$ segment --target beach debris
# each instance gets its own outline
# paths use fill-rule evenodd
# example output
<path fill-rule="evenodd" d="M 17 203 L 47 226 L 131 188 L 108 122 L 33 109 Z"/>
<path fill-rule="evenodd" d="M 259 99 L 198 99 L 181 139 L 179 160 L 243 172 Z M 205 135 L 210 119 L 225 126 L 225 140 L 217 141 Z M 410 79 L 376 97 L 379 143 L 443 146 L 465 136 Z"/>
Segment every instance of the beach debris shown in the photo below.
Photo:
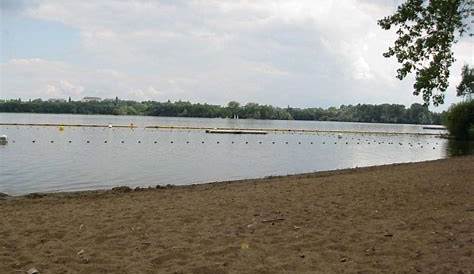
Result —
<path fill-rule="evenodd" d="M 84 228 L 84 224 L 82 224 L 79 226 L 79 230 L 82 230 Z"/>
<path fill-rule="evenodd" d="M 345 257 L 342 257 L 340 260 L 340 262 L 347 262 L 349 259 Z"/>
<path fill-rule="evenodd" d="M 248 223 L 247 228 L 251 228 L 255 226 L 256 225 L 255 221 L 254 223 L 249 224 Z"/>
<path fill-rule="evenodd" d="M 260 222 L 265 223 L 273 222 L 272 223 L 279 221 L 284 221 L 285 219 L 286 218 L 279 217 L 278 218 L 266 219 L 265 219 Z"/>
<path fill-rule="evenodd" d="M 244 242 L 245 243 L 241 243 L 241 249 L 245 250 L 250 248 L 249 244 Z"/>
<path fill-rule="evenodd" d="M 375 247 L 370 247 L 372 248 L 369 248 L 365 250 L 366 256 L 373 255 L 375 252 Z"/>
<path fill-rule="evenodd" d="M 295 225 L 294 228 L 296 230 L 301 229 L 301 227 Z"/>
<path fill-rule="evenodd" d="M 116 187 L 113 187 L 112 190 L 114 192 L 121 193 L 125 193 L 130 192 L 133 190 L 130 187 L 126 186 L 120 186 Z"/>
<path fill-rule="evenodd" d="M 385 234 L 384 232 L 384 236 L 387 237 L 391 237 L 395 236 L 391 233 L 386 232 Z"/>
<path fill-rule="evenodd" d="M 6 145 L 8 143 L 8 139 L 6 135 L 1 135 L 0 138 L 0 145 Z"/>
<path fill-rule="evenodd" d="M 83 263 L 87 263 L 85 264 L 89 263 L 89 259 L 86 255 L 85 257 L 85 251 L 86 250 L 82 249 L 81 250 L 77 252 L 78 257 L 79 256 Z"/>
<path fill-rule="evenodd" d="M 37 269 L 33 267 L 34 268 L 31 268 L 25 272 L 28 274 L 38 274 L 40 273 Z"/>

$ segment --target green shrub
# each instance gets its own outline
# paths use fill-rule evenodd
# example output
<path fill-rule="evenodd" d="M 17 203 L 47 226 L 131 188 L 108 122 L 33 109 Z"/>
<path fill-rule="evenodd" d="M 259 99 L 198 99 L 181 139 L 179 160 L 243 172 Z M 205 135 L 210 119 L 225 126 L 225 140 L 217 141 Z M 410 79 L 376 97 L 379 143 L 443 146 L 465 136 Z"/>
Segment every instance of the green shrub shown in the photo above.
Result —
<path fill-rule="evenodd" d="M 470 140 L 474 140 L 474 99 L 469 101 L 463 102 L 453 105 L 448 111 L 446 118 L 446 125 L 451 135 L 457 139 Z"/>

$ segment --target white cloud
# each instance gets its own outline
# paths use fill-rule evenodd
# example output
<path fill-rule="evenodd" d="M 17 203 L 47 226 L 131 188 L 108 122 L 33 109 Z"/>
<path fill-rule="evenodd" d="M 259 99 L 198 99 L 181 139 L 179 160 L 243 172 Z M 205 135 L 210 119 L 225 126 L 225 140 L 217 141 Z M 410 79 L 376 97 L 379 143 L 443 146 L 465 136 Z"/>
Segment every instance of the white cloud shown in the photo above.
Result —
<path fill-rule="evenodd" d="M 157 100 L 160 98 L 161 92 L 154 88 L 153 86 L 149 86 L 148 88 L 142 89 L 132 90 L 131 93 L 132 97 L 131 99 L 142 101 L 149 100 Z"/>
<path fill-rule="evenodd" d="M 394 11 L 393 1 L 357 0 L 338 1 L 334 0 L 258 0 L 122 1 L 118 0 L 82 1 L 43 0 L 25 10 L 24 15 L 40 20 L 56 21 L 79 30 L 81 39 L 79 56 L 76 62 L 56 62 L 40 59 L 16 59 L 2 65 L 2 97 L 43 97 L 52 94 L 94 95 L 104 97 L 163 100 L 180 99 L 223 104 L 229 100 L 252 101 L 281 105 L 320 106 L 365 102 L 370 103 L 388 102 L 409 104 L 420 99 L 411 95 L 411 82 L 395 80 L 396 61 L 383 58 L 382 54 L 394 39 L 394 34 L 380 29 L 375 21 Z M 472 41 L 457 47 L 458 59 L 472 62 Z M 457 71 L 461 65 L 457 64 L 453 71 Z"/>
<path fill-rule="evenodd" d="M 80 97 L 84 91 L 84 87 L 79 85 L 76 85 L 66 80 L 59 80 L 59 81 L 51 83 L 46 86 L 46 90 L 45 94 L 52 98 L 62 98 L 72 96 L 76 97 Z"/>

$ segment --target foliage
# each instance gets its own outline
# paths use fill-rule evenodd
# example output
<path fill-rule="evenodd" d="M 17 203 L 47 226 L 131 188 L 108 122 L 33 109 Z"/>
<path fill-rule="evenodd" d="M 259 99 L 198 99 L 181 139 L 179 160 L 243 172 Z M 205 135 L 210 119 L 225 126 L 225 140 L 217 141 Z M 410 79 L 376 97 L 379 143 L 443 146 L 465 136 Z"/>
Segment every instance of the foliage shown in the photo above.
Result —
<path fill-rule="evenodd" d="M 474 68 L 470 68 L 468 65 L 464 65 L 462 69 L 462 79 L 460 83 L 457 87 L 457 96 L 463 96 L 472 99 L 472 94 L 474 94 Z"/>
<path fill-rule="evenodd" d="M 368 104 L 348 105 L 343 105 L 338 108 L 332 107 L 327 109 L 319 108 L 282 108 L 254 103 L 249 103 L 242 105 L 234 101 L 230 102 L 225 106 L 185 102 L 181 101 L 173 102 L 161 102 L 149 101 L 141 102 L 117 100 L 106 100 L 99 102 L 79 102 L 75 101 L 63 102 L 56 102 L 38 100 L 24 102 L 17 100 L 0 101 L 0 112 L 48 113 L 93 114 L 126 115 L 144 115 L 178 117 L 231 118 L 237 116 L 243 119 L 307 120 L 388 123 L 440 124 L 442 120 L 442 114 L 430 112 L 427 107 L 420 104 L 412 104 L 410 108 L 405 108 L 405 105 L 390 104 L 372 105 Z"/>
<path fill-rule="evenodd" d="M 451 135 L 458 139 L 470 140 L 474 140 L 474 100 L 459 103 L 452 106 L 447 113 L 446 118 L 446 125 Z"/>
<path fill-rule="evenodd" d="M 415 72 L 414 96 L 421 94 L 426 105 L 432 101 L 435 106 L 444 103 L 444 93 L 448 87 L 449 69 L 455 60 L 452 50 L 452 46 L 465 32 L 469 31 L 469 23 L 472 16 L 473 4 L 472 0 L 408 0 L 400 5 L 395 13 L 378 21 L 378 23 L 383 29 L 388 30 L 392 27 L 397 27 L 396 33 L 399 37 L 383 56 L 388 57 L 396 57 L 401 66 L 397 71 L 397 78 L 402 80 L 410 73 Z"/>

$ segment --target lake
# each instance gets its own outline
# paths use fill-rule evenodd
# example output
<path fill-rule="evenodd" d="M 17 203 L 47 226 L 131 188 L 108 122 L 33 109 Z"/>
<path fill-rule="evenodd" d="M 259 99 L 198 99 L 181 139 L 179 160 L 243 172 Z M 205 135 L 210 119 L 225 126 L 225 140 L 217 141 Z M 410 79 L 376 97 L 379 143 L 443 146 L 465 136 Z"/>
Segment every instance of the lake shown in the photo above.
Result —
<path fill-rule="evenodd" d="M 122 185 L 143 187 L 169 184 L 180 185 L 301 173 L 385 164 L 431 160 L 448 157 L 452 154 L 462 154 L 464 150 L 453 145 L 447 140 L 435 136 L 413 135 L 387 135 L 371 133 L 361 134 L 345 133 L 340 136 L 334 133 L 298 133 L 284 132 L 259 135 L 208 134 L 201 130 L 183 130 L 145 129 L 144 126 L 168 125 L 210 127 L 340 130 L 376 132 L 431 133 L 445 133 L 437 130 L 425 130 L 419 125 L 374 124 L 333 122 L 249 120 L 128 116 L 37 114 L 11 114 L 1 113 L 0 123 L 44 123 L 126 125 L 132 123 L 139 128 L 116 128 L 66 127 L 63 132 L 56 127 L 32 126 L 0 126 L 0 133 L 8 136 L 9 143 L 0 147 L 0 192 L 16 195 L 34 192 L 47 192 L 104 189 Z"/>

